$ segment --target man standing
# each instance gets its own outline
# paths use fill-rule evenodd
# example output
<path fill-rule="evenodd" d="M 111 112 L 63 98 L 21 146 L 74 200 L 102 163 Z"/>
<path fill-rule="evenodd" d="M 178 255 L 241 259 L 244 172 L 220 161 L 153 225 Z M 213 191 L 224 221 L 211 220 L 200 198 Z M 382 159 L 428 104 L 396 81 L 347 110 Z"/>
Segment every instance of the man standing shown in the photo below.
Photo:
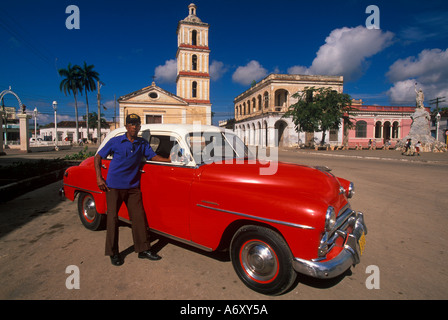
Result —
<path fill-rule="evenodd" d="M 135 114 L 131 114 L 126 117 L 126 134 L 112 138 L 105 145 L 95 156 L 95 167 L 97 178 L 97 183 L 100 189 L 106 192 L 107 208 L 107 228 L 105 254 L 110 257 L 112 264 L 116 266 L 122 265 L 123 261 L 118 250 L 118 221 L 118 212 L 123 202 L 126 204 L 132 224 L 132 232 L 135 252 L 138 252 L 138 257 L 142 259 L 159 260 L 161 257 L 150 251 L 150 244 L 148 238 L 145 215 L 140 188 L 140 171 L 141 161 L 143 156 L 156 161 L 170 162 L 170 158 L 165 158 L 158 155 L 154 152 L 147 141 L 137 136 L 141 126 L 140 117 Z M 101 173 L 101 160 L 109 155 L 114 155 L 110 165 L 106 182 Z"/>

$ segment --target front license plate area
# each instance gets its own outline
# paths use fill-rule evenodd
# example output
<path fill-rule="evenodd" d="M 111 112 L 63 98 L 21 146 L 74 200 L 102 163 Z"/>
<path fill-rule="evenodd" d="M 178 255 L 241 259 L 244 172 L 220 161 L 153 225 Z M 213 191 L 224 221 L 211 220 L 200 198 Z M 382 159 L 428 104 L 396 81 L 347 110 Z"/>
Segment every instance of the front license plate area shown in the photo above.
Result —
<path fill-rule="evenodd" d="M 360 250 L 360 254 L 362 255 L 364 251 L 366 243 L 365 234 L 364 232 L 363 232 L 358 242 Z"/>

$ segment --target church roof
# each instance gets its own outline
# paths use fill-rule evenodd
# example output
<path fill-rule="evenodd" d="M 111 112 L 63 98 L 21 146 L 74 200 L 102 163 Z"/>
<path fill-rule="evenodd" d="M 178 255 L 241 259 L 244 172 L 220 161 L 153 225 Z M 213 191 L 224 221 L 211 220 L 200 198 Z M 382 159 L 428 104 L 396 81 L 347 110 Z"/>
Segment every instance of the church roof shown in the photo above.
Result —
<path fill-rule="evenodd" d="M 151 86 L 146 87 L 130 93 L 123 96 L 119 97 L 118 102 L 130 102 L 136 98 L 143 95 L 148 98 L 141 102 L 148 103 L 148 102 L 158 104 L 158 99 L 159 95 L 167 98 L 171 100 L 172 102 L 177 104 L 188 105 L 188 102 L 182 98 L 174 94 L 163 89 L 158 86 L 153 82 Z M 150 95 L 151 92 L 159 93 L 156 98 L 152 98 Z M 162 104 L 166 104 L 165 100 Z M 131 102 L 137 102 L 136 100 Z"/>

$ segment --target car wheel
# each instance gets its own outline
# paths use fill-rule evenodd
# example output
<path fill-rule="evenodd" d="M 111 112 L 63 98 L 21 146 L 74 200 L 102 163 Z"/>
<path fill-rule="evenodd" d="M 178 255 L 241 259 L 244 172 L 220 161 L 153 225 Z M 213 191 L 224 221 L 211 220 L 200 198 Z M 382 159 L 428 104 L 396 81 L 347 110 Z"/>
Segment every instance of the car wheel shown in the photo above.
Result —
<path fill-rule="evenodd" d="M 79 194 L 78 203 L 78 211 L 80 219 L 83 224 L 87 229 L 97 231 L 95 230 L 100 230 L 104 228 L 106 216 L 102 214 L 99 214 L 96 210 L 95 200 L 91 194 L 83 192 Z"/>
<path fill-rule="evenodd" d="M 257 226 L 246 226 L 239 229 L 235 234 L 232 240 L 230 248 L 230 253 L 233 266 L 237 274 L 246 286 L 255 291 L 263 294 L 272 295 L 278 295 L 287 291 L 295 281 L 297 275 L 292 266 L 292 254 L 288 246 L 282 237 L 276 232 L 268 228 Z"/>

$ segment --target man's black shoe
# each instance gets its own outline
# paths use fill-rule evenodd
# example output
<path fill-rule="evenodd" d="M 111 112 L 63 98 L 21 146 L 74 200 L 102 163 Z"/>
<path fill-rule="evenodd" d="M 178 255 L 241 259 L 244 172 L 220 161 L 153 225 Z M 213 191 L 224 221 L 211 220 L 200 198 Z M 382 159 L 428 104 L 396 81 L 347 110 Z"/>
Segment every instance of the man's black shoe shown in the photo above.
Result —
<path fill-rule="evenodd" d="M 148 250 L 138 253 L 138 258 L 143 259 L 156 260 L 160 260 L 161 258 L 160 256 L 156 254 L 151 252 L 150 250 Z"/>
<path fill-rule="evenodd" d="M 117 255 L 110 256 L 111 264 L 115 266 L 121 266 L 124 262 L 119 254 L 115 254 Z"/>

